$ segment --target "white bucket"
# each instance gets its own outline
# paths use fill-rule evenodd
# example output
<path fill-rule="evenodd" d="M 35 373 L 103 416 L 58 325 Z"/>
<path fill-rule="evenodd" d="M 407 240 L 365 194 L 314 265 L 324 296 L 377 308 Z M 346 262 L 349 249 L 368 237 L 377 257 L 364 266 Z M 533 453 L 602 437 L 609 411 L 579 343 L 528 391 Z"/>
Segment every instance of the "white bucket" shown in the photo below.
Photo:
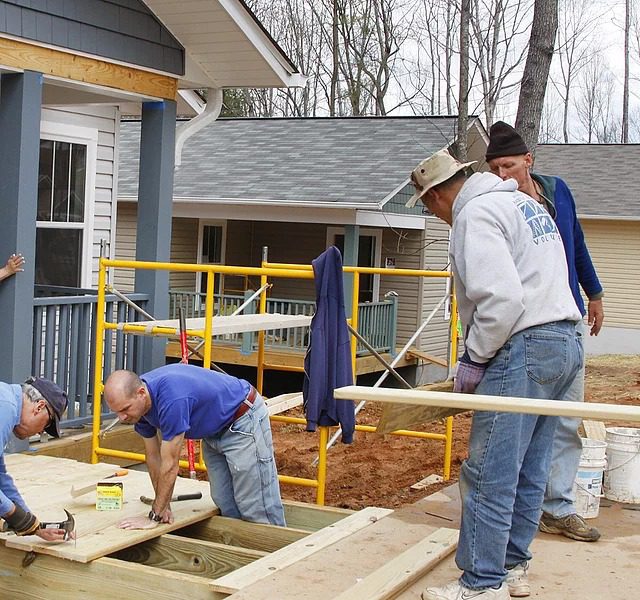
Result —
<path fill-rule="evenodd" d="M 607 444 L 601 441 L 582 438 L 582 451 L 579 466 L 574 484 L 575 506 L 577 514 L 586 519 L 598 517 L 602 487 L 603 473 L 607 463 L 605 456 Z"/>
<path fill-rule="evenodd" d="M 614 427 L 606 429 L 607 452 L 606 450 L 608 466 L 605 471 L 604 482 L 605 497 L 612 500 L 625 503 L 640 503 L 640 428 Z"/>

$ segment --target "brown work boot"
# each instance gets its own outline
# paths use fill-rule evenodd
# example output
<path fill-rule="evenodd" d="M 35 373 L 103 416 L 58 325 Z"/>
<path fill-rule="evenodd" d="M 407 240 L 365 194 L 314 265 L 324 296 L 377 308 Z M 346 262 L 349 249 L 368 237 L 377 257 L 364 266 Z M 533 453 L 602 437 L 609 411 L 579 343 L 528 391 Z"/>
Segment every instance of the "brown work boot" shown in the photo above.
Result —
<path fill-rule="evenodd" d="M 563 517 L 556 518 L 547 513 L 543 512 L 539 524 L 539 531 L 546 533 L 563 535 L 574 540 L 592 542 L 597 541 L 601 535 L 597 528 L 589 526 L 585 520 L 580 516 L 574 513 Z"/>

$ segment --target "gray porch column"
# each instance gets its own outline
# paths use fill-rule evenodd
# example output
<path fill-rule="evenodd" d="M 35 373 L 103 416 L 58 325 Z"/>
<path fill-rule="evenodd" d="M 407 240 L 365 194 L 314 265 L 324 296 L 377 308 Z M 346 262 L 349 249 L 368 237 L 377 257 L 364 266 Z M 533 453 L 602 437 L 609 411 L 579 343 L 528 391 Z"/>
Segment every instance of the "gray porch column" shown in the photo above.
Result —
<path fill-rule="evenodd" d="M 137 216 L 136 260 L 166 262 L 170 260 L 171 229 L 176 117 L 176 103 L 172 101 L 143 103 L 142 113 L 140 156 L 139 187 Z M 169 302 L 168 287 L 168 271 L 137 269 L 135 276 L 135 288 L 137 292 L 149 294 L 150 300 L 147 310 L 157 319 L 168 319 Z M 165 364 L 165 338 L 145 338 L 142 363 L 143 372 Z"/>
<path fill-rule="evenodd" d="M 359 237 L 359 226 L 355 225 L 345 225 L 344 242 L 344 246 L 343 265 L 358 266 Z M 350 319 L 352 308 L 353 280 L 353 274 L 349 273 L 344 275 L 344 288 L 346 316 Z"/>
<path fill-rule="evenodd" d="M 42 74 L 28 71 L 20 74 L 4 74 L 0 76 L 0 130 L 2 138 L 0 145 L 0 200 L 2 207 L 2 217 L 0 221 L 0 266 L 4 265 L 12 252 L 21 252 L 26 260 L 24 271 L 0 282 L 0 382 L 19 383 L 31 374 L 32 352 L 36 225 L 37 198 L 42 86 Z"/>

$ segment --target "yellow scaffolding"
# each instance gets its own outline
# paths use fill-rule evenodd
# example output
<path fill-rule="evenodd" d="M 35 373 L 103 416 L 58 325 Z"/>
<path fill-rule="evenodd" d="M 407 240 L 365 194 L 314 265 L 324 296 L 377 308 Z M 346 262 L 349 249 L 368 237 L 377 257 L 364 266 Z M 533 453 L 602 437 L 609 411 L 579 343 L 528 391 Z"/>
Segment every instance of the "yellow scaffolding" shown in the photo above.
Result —
<path fill-rule="evenodd" d="M 249 267 L 122 260 L 100 258 L 99 268 L 94 365 L 92 447 L 91 462 L 96 464 L 101 456 L 129 459 L 145 462 L 147 457 L 143 454 L 106 448 L 100 445 L 100 422 L 103 388 L 103 361 L 105 330 L 117 330 L 124 333 L 175 336 L 175 328 L 135 323 L 113 323 L 105 320 L 107 268 L 123 268 L 228 274 L 260 277 L 261 287 L 268 283 L 268 277 L 314 279 L 312 265 L 299 265 L 263 262 L 262 267 Z M 319 427 L 319 456 L 316 479 L 279 475 L 280 482 L 316 488 L 316 504 L 323 505 L 325 498 L 327 463 L 327 445 L 330 427 Z M 344 266 L 343 271 L 354 274 L 351 325 L 357 331 L 358 318 L 357 311 L 360 273 L 366 273 L 402 276 L 429 277 L 450 277 L 450 272 L 406 269 L 386 269 Z M 214 276 L 208 276 L 207 283 L 204 325 L 203 329 L 187 329 L 187 336 L 202 338 L 204 342 L 203 357 L 203 368 L 211 368 L 214 294 Z M 392 434 L 445 441 L 444 465 L 443 474 L 445 481 L 450 478 L 451 451 L 453 431 L 453 418 L 447 417 L 445 434 L 399 430 Z M 261 329 L 258 333 L 257 390 L 262 393 L 265 368 L 274 368 L 265 364 L 265 332 Z M 457 326 L 454 296 L 452 302 L 450 329 L 450 365 L 457 356 Z M 305 419 L 275 415 L 270 420 L 290 423 L 307 424 Z M 356 356 L 357 340 L 352 336 L 351 354 L 354 376 L 356 372 Z M 266 314 L 266 287 L 260 295 L 259 314 Z M 356 431 L 375 432 L 374 426 L 356 425 Z M 200 454 L 196 469 L 206 470 Z M 188 461 L 180 460 L 180 467 L 188 468 Z"/>

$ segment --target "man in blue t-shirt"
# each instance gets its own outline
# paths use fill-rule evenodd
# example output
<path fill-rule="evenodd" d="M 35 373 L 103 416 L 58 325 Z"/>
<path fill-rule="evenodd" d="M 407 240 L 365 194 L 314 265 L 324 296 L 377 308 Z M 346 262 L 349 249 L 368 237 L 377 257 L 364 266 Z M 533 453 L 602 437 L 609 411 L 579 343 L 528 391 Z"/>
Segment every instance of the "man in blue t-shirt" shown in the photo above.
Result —
<path fill-rule="evenodd" d="M 583 316 L 587 316 L 591 336 L 598 336 L 604 319 L 603 302 L 604 291 L 598 277 L 585 241 L 583 232 L 577 217 L 575 202 L 567 184 L 559 177 L 542 175 L 531 172 L 533 158 L 522 138 L 515 129 L 506 123 L 499 121 L 492 125 L 486 159 L 491 171 L 503 179 L 515 178 L 519 190 L 531 196 L 547 210 L 557 224 L 564 245 L 569 275 L 569 283 L 577 306 Z M 539 527 L 542 532 L 562 535 L 580 541 L 598 541 L 600 534 L 596 527 L 590 526 L 575 510 L 574 482 L 579 465 L 582 445 L 578 430 L 580 418 L 559 417 L 553 447 L 551 468 Z M 584 367 L 563 399 L 571 401 L 584 401 Z M 587 327 L 582 319 L 576 327 L 584 337 Z M 581 287 L 588 300 L 586 311 L 581 294 Z"/>
<path fill-rule="evenodd" d="M 257 522 L 284 526 L 285 522 L 277 475 L 268 411 L 262 398 L 250 384 L 244 380 L 192 365 L 170 364 L 153 370 L 139 377 L 131 371 L 119 370 L 111 374 L 105 383 L 104 396 L 108 405 L 124 423 L 132 423 L 144 440 L 147 466 L 155 493 L 152 509 L 147 516 L 126 519 L 119 526 L 126 529 L 145 529 L 173 521 L 170 502 L 179 468 L 180 453 L 184 439 L 201 439 L 203 455 L 208 471 L 212 497 L 222 515 Z"/>

